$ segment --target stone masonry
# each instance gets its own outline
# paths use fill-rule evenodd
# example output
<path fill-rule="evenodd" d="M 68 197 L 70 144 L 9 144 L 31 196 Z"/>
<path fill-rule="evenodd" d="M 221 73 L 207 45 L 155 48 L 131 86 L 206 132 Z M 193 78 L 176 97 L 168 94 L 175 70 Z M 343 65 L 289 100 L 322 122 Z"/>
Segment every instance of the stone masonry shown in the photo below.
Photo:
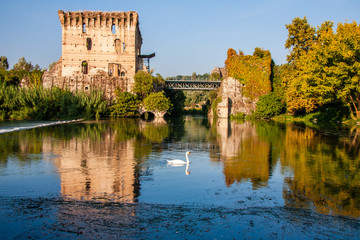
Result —
<path fill-rule="evenodd" d="M 143 60 L 139 56 L 141 52 L 142 39 L 139 27 L 138 15 L 135 11 L 125 12 L 111 12 L 89 11 L 65 12 L 59 9 L 58 13 L 62 30 L 62 55 L 54 68 L 50 71 L 45 72 L 43 78 L 43 86 L 47 88 L 56 86 L 62 88 L 66 88 L 72 91 L 89 91 L 92 89 L 99 89 L 105 92 L 107 98 L 111 100 L 114 96 L 115 89 L 119 88 L 124 91 L 131 91 L 134 81 L 134 75 L 139 70 L 143 70 Z"/>
<path fill-rule="evenodd" d="M 250 98 L 246 97 L 242 94 L 243 90 L 242 91 L 243 85 L 239 81 L 231 77 L 227 77 L 222 81 L 220 94 L 222 98 L 222 100 L 218 105 L 217 109 L 217 113 L 218 117 L 223 118 L 227 118 L 231 115 L 235 115 L 238 113 L 244 113 L 247 115 L 251 115 L 254 110 L 255 112 L 257 100 L 253 101 Z"/>

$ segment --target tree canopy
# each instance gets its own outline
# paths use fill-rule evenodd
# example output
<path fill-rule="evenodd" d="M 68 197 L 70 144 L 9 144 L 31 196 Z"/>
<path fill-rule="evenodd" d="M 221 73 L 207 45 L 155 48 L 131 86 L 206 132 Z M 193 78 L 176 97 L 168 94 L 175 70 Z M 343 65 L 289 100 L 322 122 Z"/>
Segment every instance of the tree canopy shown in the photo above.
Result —
<path fill-rule="evenodd" d="M 3 56 L 1 56 L 0 59 L 0 68 L 7 70 L 9 67 L 8 61 L 7 57 Z"/>
<path fill-rule="evenodd" d="M 138 115 L 138 110 L 140 101 L 139 100 L 136 95 L 132 94 L 128 92 L 121 92 L 117 90 L 115 93 L 116 95 L 116 99 L 114 105 L 111 106 L 111 116 L 114 117 L 134 117 Z"/>
<path fill-rule="evenodd" d="M 134 75 L 135 84 L 133 88 L 133 91 L 142 99 L 143 99 L 151 93 L 154 88 L 154 81 L 153 77 L 150 73 L 143 71 L 139 71 Z"/>
<path fill-rule="evenodd" d="M 27 62 L 24 57 L 21 57 L 15 65 L 14 63 L 13 70 L 19 70 L 32 71 L 34 68 L 31 62 Z"/>
<path fill-rule="evenodd" d="M 360 53 L 360 27 L 356 22 L 348 23 L 339 23 L 335 32 L 333 29 L 333 23 L 329 21 L 325 22 L 314 31 L 309 29 L 315 29 L 307 24 L 306 18 L 302 19 L 296 19 L 291 25 L 287 25 L 289 32 L 289 37 L 286 43 L 293 43 L 286 46 L 292 47 L 289 57 L 288 74 L 283 78 L 286 85 L 286 94 L 288 109 L 290 113 L 301 111 L 311 112 L 325 105 L 338 102 L 350 108 L 354 118 L 359 119 L 360 117 Z M 297 38 L 296 43 L 303 43 L 302 47 L 298 47 L 292 40 Z M 299 32 L 307 34 L 301 34 L 296 37 L 294 35 Z M 298 24 L 299 20 L 303 24 Z M 295 28 L 300 28 L 296 32 Z"/>
<path fill-rule="evenodd" d="M 165 111 L 169 110 L 172 106 L 172 105 L 169 99 L 165 96 L 164 92 L 155 92 L 157 93 L 152 93 L 144 99 L 143 103 L 145 108 L 148 110 L 153 111 Z"/>

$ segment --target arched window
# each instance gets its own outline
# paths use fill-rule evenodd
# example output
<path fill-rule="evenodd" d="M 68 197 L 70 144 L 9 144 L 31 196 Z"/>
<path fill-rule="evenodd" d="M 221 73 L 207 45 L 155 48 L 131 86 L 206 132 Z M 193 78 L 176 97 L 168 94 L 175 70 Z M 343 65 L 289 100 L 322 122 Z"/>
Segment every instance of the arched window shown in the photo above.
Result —
<path fill-rule="evenodd" d="M 83 23 L 82 28 L 82 32 L 85 33 L 86 33 L 86 25 L 87 24 Z"/>
<path fill-rule="evenodd" d="M 132 25 L 133 23 L 133 15 L 131 12 L 130 17 L 129 29 Z"/>
<path fill-rule="evenodd" d="M 92 42 L 91 38 L 87 38 L 86 40 L 86 44 L 87 50 L 91 50 L 92 46 Z"/>
<path fill-rule="evenodd" d="M 121 51 L 121 43 L 120 39 L 115 39 L 114 43 L 115 41 L 115 48 L 117 53 L 120 53 Z"/>
<path fill-rule="evenodd" d="M 111 30 L 114 35 L 116 34 L 116 28 L 115 24 L 112 24 Z"/>
<path fill-rule="evenodd" d="M 87 61 L 82 61 L 81 68 L 82 66 L 82 72 L 83 74 L 87 74 L 88 72 L 88 65 Z"/>

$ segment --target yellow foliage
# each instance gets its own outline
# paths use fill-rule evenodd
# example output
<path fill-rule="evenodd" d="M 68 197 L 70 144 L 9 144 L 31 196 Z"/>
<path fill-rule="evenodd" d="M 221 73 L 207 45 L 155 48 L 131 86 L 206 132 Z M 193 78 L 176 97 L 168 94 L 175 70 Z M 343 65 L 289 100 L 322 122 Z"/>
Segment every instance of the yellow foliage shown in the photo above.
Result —
<path fill-rule="evenodd" d="M 244 90 L 243 94 L 253 100 L 258 99 L 260 96 L 265 95 L 271 91 L 271 83 L 270 79 L 271 73 L 271 63 L 272 61 L 270 52 L 266 51 L 256 48 L 253 56 L 249 55 L 245 55 L 240 51 L 238 55 L 234 49 L 229 49 L 227 53 L 227 58 L 225 64 L 229 76 L 234 78 L 244 85 Z"/>

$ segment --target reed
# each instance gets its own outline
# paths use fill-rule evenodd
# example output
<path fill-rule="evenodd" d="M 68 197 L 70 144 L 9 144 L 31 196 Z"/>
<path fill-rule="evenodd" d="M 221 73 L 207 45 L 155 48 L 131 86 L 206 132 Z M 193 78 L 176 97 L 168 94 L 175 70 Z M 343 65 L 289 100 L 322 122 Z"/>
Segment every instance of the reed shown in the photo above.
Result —
<path fill-rule="evenodd" d="M 4 84 L 0 84 L 0 120 L 44 120 L 77 119 L 77 118 L 90 119 L 94 118 L 98 119 L 107 115 L 108 109 L 107 103 L 102 92 L 98 91 L 93 91 L 89 93 L 78 93 L 74 94 L 67 90 L 57 88 L 49 89 L 45 89 L 41 87 L 37 87 L 21 88 L 17 86 L 7 86 Z"/>

